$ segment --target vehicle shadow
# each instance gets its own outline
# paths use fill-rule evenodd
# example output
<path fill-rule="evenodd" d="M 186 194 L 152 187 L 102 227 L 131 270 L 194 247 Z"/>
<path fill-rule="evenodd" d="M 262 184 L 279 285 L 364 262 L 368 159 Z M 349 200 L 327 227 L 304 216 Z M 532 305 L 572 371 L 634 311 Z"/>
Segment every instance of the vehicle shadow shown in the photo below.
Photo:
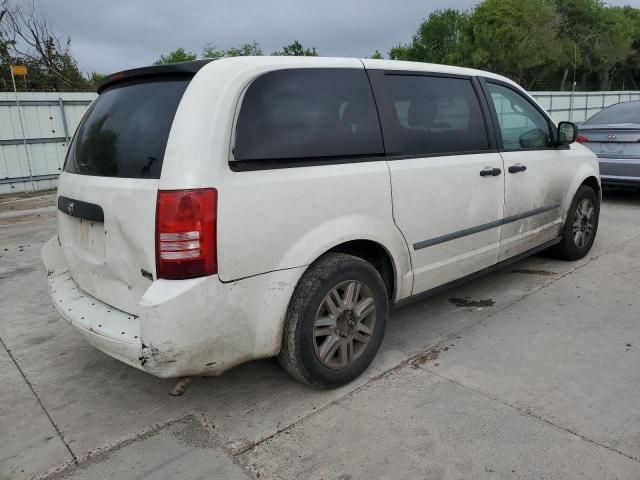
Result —
<path fill-rule="evenodd" d="M 640 189 L 605 187 L 603 190 L 603 203 L 609 204 L 640 205 Z"/>

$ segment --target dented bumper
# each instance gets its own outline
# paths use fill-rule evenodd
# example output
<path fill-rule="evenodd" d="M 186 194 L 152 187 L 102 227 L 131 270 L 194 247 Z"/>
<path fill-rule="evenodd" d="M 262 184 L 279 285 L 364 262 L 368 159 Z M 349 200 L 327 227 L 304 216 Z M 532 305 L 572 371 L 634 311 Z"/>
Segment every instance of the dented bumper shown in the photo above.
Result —
<path fill-rule="evenodd" d="M 115 309 L 82 292 L 71 278 L 68 271 L 60 274 L 49 276 L 49 284 L 50 292 L 54 306 L 58 313 L 71 324 L 71 326 L 89 342 L 97 348 L 122 361 L 133 366 L 138 367 L 142 360 L 142 345 L 140 323 L 137 317 Z"/>
<path fill-rule="evenodd" d="M 276 355 L 280 347 L 282 327 L 289 299 L 304 267 L 269 273 L 234 282 L 224 283 L 215 276 L 186 280 L 154 280 L 138 303 L 138 316 L 123 312 L 83 292 L 72 278 L 66 265 L 56 236 L 44 246 L 42 254 L 48 276 L 50 294 L 56 310 L 81 335 L 96 348 L 129 365 L 159 377 L 173 377 L 193 375 L 217 375 L 234 366 L 247 361 Z"/>

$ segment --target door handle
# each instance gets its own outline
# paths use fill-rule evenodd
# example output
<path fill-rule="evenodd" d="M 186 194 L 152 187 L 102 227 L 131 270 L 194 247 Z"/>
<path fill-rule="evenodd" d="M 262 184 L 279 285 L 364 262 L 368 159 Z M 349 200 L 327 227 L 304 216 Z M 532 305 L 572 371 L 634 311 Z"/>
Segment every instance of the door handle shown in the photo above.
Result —
<path fill-rule="evenodd" d="M 528 168 L 526 166 L 518 163 L 508 167 L 509 174 L 510 173 L 515 173 L 519 172 L 524 171 Z"/>
<path fill-rule="evenodd" d="M 487 176 L 497 176 L 501 174 L 503 171 L 499 168 L 486 167 L 480 171 L 480 176 L 484 177 Z"/>

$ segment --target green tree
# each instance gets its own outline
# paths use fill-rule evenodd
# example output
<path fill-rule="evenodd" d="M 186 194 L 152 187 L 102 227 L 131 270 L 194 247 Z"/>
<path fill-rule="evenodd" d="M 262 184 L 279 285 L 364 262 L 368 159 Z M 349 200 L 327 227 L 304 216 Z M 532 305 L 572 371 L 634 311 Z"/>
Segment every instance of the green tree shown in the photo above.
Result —
<path fill-rule="evenodd" d="M 154 63 L 154 65 L 158 65 L 174 63 L 195 60 L 197 57 L 197 55 L 193 53 L 185 51 L 183 48 L 178 48 L 170 52 L 165 55 L 161 55 Z"/>
<path fill-rule="evenodd" d="M 470 17 L 467 12 L 454 9 L 447 9 L 442 11 L 438 10 L 430 14 L 428 18 L 422 22 L 409 47 L 409 56 L 411 60 L 434 63 L 460 64 L 465 62 L 463 51 L 467 48 L 469 37 Z"/>
<path fill-rule="evenodd" d="M 106 79 L 108 75 L 97 72 L 92 72 L 89 76 L 88 80 L 90 84 L 93 88 L 96 88 L 100 83 Z"/>
<path fill-rule="evenodd" d="M 633 25 L 631 20 L 625 15 L 621 9 L 608 7 L 604 9 L 598 18 L 597 27 L 597 34 L 592 36 L 591 48 L 589 52 L 591 67 L 598 79 L 601 90 L 610 90 L 612 81 L 621 70 L 621 65 L 633 54 Z"/>
<path fill-rule="evenodd" d="M 395 60 L 413 60 L 412 55 L 410 51 L 410 46 L 403 44 L 398 44 L 390 49 L 388 53 L 390 59 Z"/>
<path fill-rule="evenodd" d="M 563 89 L 569 74 L 579 80 L 584 88 L 591 71 L 588 56 L 589 47 L 588 43 L 598 16 L 604 7 L 600 0 L 554 0 L 555 9 L 560 19 L 560 27 L 558 39 L 563 51 L 561 58 L 562 79 L 561 84 Z"/>
<path fill-rule="evenodd" d="M 48 91 L 67 91 L 86 90 L 90 88 L 90 84 L 80 71 L 70 49 L 70 38 L 57 35 L 41 7 L 34 3 L 15 3 L 6 0 L 0 3 L 0 73 L 0 88 L 7 90 L 11 89 L 11 78 L 8 73 L 11 65 L 20 64 L 27 66 L 28 75 L 23 81 L 17 81 L 17 88 L 22 89 Z"/>
<path fill-rule="evenodd" d="M 248 43 L 243 43 L 236 47 L 231 47 L 226 50 L 218 50 L 213 44 L 207 44 L 203 51 L 203 58 L 211 58 L 213 59 L 225 57 L 248 56 L 261 56 L 263 53 L 259 45 L 256 41 Z"/>
<path fill-rule="evenodd" d="M 319 55 L 314 46 L 310 49 L 302 47 L 304 46 L 297 40 L 289 45 L 284 47 L 280 50 L 273 52 L 272 55 L 279 56 L 317 56 Z"/>
<path fill-rule="evenodd" d="M 638 89 L 640 86 L 640 10 L 627 6 L 622 9 L 623 14 L 627 17 L 631 27 L 631 36 L 632 40 L 631 51 L 627 58 L 619 66 L 622 74 L 623 84 L 625 79 L 631 88 Z"/>
<path fill-rule="evenodd" d="M 396 45 L 388 52 L 391 59 L 441 63 L 482 68 L 509 76 L 529 88 L 539 88 L 544 85 L 555 89 L 566 84 L 574 70 L 580 89 L 596 85 L 602 89 L 609 89 L 616 80 L 618 85 L 625 79 L 628 85 L 640 86 L 640 10 L 632 7 L 609 7 L 600 0 L 481 0 L 471 12 L 452 9 L 432 12 L 421 24 L 409 42 Z"/>
<path fill-rule="evenodd" d="M 577 78 L 584 89 L 592 76 L 602 89 L 609 88 L 612 80 L 621 69 L 620 65 L 633 54 L 634 22 L 630 14 L 622 9 L 606 6 L 601 0 L 554 0 L 555 8 L 561 19 L 559 35 L 565 54 L 565 77 L 567 71 L 575 68 Z"/>
<path fill-rule="evenodd" d="M 384 59 L 384 58 L 383 54 L 380 51 L 376 50 L 372 56 L 368 58 L 375 59 Z"/>
<path fill-rule="evenodd" d="M 486 0 L 477 6 L 470 18 L 470 31 L 471 37 L 470 62 L 476 67 L 500 73 L 513 79 L 531 89 L 544 72 L 550 69 L 557 69 L 561 48 L 557 40 L 560 27 L 560 19 L 549 0 Z"/>

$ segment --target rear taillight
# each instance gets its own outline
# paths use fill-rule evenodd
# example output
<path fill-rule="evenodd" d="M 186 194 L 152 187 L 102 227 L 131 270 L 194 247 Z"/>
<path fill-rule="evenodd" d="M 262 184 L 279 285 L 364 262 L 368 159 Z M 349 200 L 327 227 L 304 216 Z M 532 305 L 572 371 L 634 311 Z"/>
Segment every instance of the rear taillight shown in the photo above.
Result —
<path fill-rule="evenodd" d="M 587 137 L 580 135 L 579 134 L 576 138 L 576 141 L 580 143 L 590 142 L 589 141 L 589 139 Z"/>
<path fill-rule="evenodd" d="M 157 198 L 156 225 L 156 265 L 158 278 L 173 279 L 185 279 L 217 273 L 216 237 L 217 193 L 216 189 L 159 191 Z"/>

